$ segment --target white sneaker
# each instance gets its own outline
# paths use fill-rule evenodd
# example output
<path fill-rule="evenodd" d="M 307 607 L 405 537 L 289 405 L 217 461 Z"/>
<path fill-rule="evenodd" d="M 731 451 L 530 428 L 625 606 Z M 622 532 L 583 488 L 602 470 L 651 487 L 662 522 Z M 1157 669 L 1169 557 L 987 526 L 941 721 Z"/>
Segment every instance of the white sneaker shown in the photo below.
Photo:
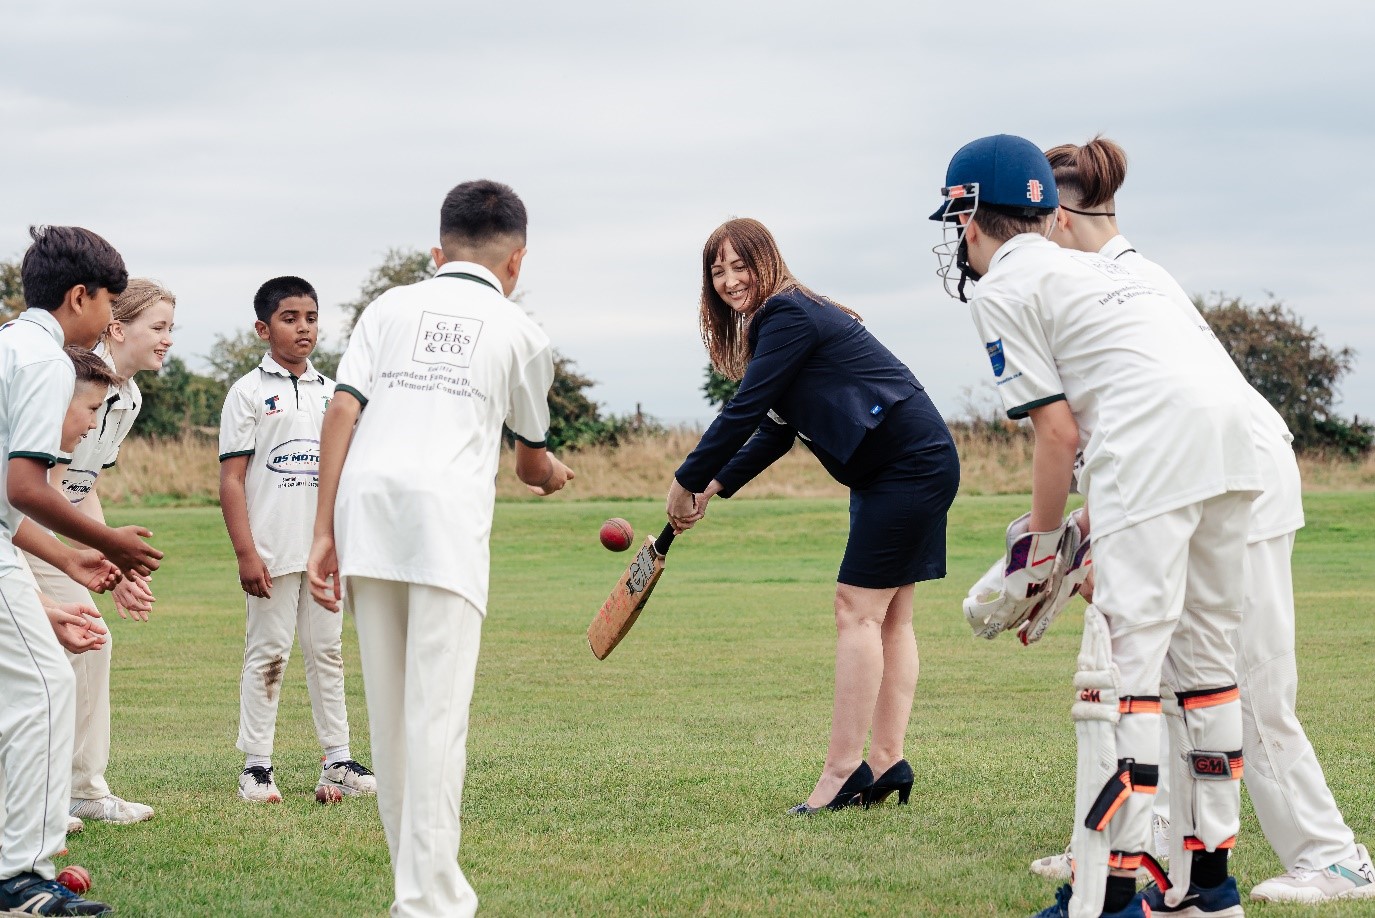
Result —
<path fill-rule="evenodd" d="M 273 769 L 269 766 L 255 765 L 244 769 L 239 776 L 239 797 L 245 801 L 270 803 L 282 803 L 282 798 L 273 779 Z"/>
<path fill-rule="evenodd" d="M 1357 856 L 1339 862 L 1321 870 L 1293 870 L 1263 882 L 1253 888 L 1250 895 L 1254 901 L 1291 902 L 1310 904 L 1342 899 L 1375 898 L 1375 869 L 1365 845 L 1357 845 Z"/>
<path fill-rule="evenodd" d="M 1035 860 L 1030 864 L 1030 872 L 1043 878 L 1055 881 L 1069 881 L 1072 875 L 1070 846 L 1067 846 L 1063 853 L 1051 855 Z"/>
<path fill-rule="evenodd" d="M 112 794 L 96 799 L 72 799 L 68 814 L 84 820 L 92 820 L 118 824 L 131 824 L 151 819 L 154 814 L 153 808 L 143 804 L 127 801 Z"/>
<path fill-rule="evenodd" d="M 69 815 L 67 825 L 66 834 L 70 835 L 80 833 L 84 828 L 84 822 L 78 817 Z"/>
<path fill-rule="evenodd" d="M 336 788 L 346 795 L 372 796 L 376 794 L 376 780 L 373 772 L 354 760 L 350 759 L 323 767 L 317 787 L 331 787 Z"/>
<path fill-rule="evenodd" d="M 1036 860 L 1031 863 L 1029 869 L 1031 873 L 1053 881 L 1070 881 L 1072 877 L 1072 856 L 1070 846 L 1067 846 L 1064 852 L 1060 854 L 1050 855 Z M 1153 880 L 1149 872 L 1144 866 L 1137 870 L 1138 879 Z M 1157 856 L 1157 860 L 1161 861 L 1163 868 L 1165 858 Z"/>

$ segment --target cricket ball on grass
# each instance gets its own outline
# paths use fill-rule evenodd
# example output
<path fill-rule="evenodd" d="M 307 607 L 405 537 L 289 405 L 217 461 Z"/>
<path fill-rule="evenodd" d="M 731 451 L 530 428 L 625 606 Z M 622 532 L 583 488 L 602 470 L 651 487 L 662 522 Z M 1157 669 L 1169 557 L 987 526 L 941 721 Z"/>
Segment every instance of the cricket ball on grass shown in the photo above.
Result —
<path fill-rule="evenodd" d="M 341 803 L 344 796 L 343 792 L 340 788 L 330 785 L 319 785 L 315 791 L 315 796 L 316 802 L 324 805 Z"/>
<path fill-rule="evenodd" d="M 602 545 L 609 550 L 617 552 L 624 551 L 631 547 L 634 537 L 634 530 L 626 520 L 619 518 L 610 518 L 603 523 L 600 530 L 600 540 Z"/>
<path fill-rule="evenodd" d="M 56 876 L 56 882 L 78 895 L 86 893 L 91 888 L 92 882 L 89 872 L 83 867 L 79 865 L 70 865 L 63 868 Z"/>

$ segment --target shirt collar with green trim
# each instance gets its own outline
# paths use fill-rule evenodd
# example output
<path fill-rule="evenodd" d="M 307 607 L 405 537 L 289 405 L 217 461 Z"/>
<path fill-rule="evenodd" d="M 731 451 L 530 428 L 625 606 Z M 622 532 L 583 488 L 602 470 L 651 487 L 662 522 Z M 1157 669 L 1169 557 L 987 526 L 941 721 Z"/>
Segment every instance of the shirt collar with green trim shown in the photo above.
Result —
<path fill-rule="evenodd" d="M 17 317 L 17 321 L 26 321 L 37 324 L 51 334 L 59 346 L 65 346 L 65 333 L 60 324 L 50 311 L 33 307 L 29 307 Z"/>
<path fill-rule="evenodd" d="M 107 391 L 107 401 L 113 396 L 112 408 L 126 410 L 140 407 L 139 391 L 131 375 L 118 386 L 112 387 Z M 113 373 L 119 376 L 113 353 L 103 339 L 92 351 L 101 357 Z"/>
<path fill-rule="evenodd" d="M 491 284 L 497 292 L 502 293 L 503 289 L 502 285 L 495 274 L 488 268 L 479 264 L 465 261 L 450 261 L 439 267 L 435 273 L 436 277 L 444 274 L 467 273 L 483 279 Z"/>
<path fill-rule="evenodd" d="M 298 376 L 280 365 L 272 356 L 270 351 L 265 354 L 259 366 L 262 371 L 289 378 L 294 376 L 303 381 L 312 382 L 323 381 L 323 375 L 313 365 L 308 359 L 306 370 Z"/>

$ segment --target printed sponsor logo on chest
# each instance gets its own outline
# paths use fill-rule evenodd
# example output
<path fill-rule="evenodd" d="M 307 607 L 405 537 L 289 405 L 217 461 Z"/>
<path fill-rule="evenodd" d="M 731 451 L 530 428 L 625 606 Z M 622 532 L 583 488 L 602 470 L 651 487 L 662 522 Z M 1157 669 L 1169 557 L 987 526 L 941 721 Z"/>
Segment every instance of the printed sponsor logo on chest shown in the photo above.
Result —
<path fill-rule="evenodd" d="M 70 503 L 75 504 L 79 503 L 93 491 L 97 473 L 89 470 L 69 468 L 63 477 L 62 486 Z"/>
<path fill-rule="evenodd" d="M 484 322 L 477 319 L 423 311 L 413 353 L 413 359 L 417 362 L 431 364 L 444 364 L 466 368 L 471 365 L 472 356 L 478 345 Z"/>
<path fill-rule="evenodd" d="M 269 454 L 266 468 L 273 472 L 284 475 L 293 475 L 318 476 L 319 458 L 319 443 L 318 439 L 299 438 L 285 441 L 272 449 Z"/>

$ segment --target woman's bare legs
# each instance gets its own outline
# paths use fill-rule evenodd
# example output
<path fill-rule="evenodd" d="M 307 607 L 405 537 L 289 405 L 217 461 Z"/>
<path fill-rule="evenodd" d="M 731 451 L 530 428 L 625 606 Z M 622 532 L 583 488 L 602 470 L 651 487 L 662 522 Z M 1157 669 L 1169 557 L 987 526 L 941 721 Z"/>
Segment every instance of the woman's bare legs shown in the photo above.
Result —
<path fill-rule="evenodd" d="M 898 589 L 891 599 L 882 627 L 883 653 L 883 672 L 872 722 L 872 732 L 868 760 L 876 778 L 904 757 L 904 744 L 919 672 L 919 656 L 912 623 L 914 583 Z"/>
<path fill-rule="evenodd" d="M 911 586 L 875 590 L 838 583 L 835 604 L 837 635 L 835 693 L 831 734 L 823 772 L 807 801 L 808 806 L 817 807 L 829 803 L 863 759 L 864 744 L 873 723 L 885 676 L 887 631 L 885 624 L 896 597 L 906 593 L 906 634 L 912 641 L 910 675 L 896 674 L 891 692 L 896 696 L 903 684 L 910 684 L 904 709 L 895 699 L 888 699 L 883 713 L 886 749 L 893 745 L 892 729 L 900 708 L 903 731 L 910 711 L 911 695 L 915 685 L 915 644 L 911 634 Z M 903 660 L 899 652 L 896 661 L 901 668 Z M 901 738 L 895 741 L 900 751 Z"/>

